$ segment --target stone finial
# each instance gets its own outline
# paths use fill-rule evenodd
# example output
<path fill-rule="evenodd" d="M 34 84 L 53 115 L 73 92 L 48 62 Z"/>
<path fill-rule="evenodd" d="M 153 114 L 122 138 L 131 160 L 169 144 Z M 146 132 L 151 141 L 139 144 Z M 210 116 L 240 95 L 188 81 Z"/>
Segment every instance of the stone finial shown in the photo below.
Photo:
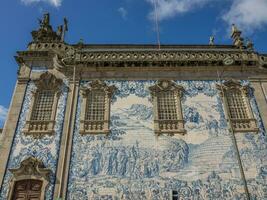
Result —
<path fill-rule="evenodd" d="M 209 41 L 209 45 L 214 45 L 215 38 L 212 34 L 212 36 L 210 36 Z"/>
<path fill-rule="evenodd" d="M 233 40 L 233 45 L 239 48 L 243 48 L 244 46 L 244 40 L 241 36 L 242 32 L 239 30 L 235 24 L 233 24 L 232 27 L 232 32 L 231 37 Z"/>
<path fill-rule="evenodd" d="M 77 47 L 80 49 L 82 49 L 84 45 L 84 41 L 81 37 L 78 43 L 77 42 Z"/>

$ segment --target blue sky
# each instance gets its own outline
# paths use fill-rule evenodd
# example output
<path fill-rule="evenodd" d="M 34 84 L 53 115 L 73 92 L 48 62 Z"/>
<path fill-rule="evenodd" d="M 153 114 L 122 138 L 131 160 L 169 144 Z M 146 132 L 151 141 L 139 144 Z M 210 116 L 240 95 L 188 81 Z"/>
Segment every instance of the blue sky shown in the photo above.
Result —
<path fill-rule="evenodd" d="M 5 0 L 0 2 L 0 22 L 1 26 L 0 37 L 0 65 L 1 69 L 0 78 L 0 127 L 2 126 L 5 119 L 12 95 L 16 80 L 16 75 L 18 67 L 13 57 L 17 51 L 26 49 L 27 45 L 31 40 L 30 32 L 38 27 L 38 23 L 37 18 L 41 18 L 43 13 L 48 11 L 51 15 L 51 23 L 55 27 L 62 23 L 64 17 L 67 17 L 69 21 L 69 31 L 66 37 L 66 41 L 70 43 L 76 43 L 82 38 L 85 43 L 90 43 L 95 44 L 102 43 L 132 43 L 136 44 L 145 43 L 156 43 L 157 39 L 154 18 L 154 2 L 157 5 L 161 43 L 168 44 L 208 44 L 210 34 L 215 36 L 215 43 L 220 44 L 231 44 L 229 33 L 231 23 L 236 23 L 243 32 L 244 38 L 250 38 L 254 42 L 256 50 L 260 52 L 267 52 L 267 0 Z"/>

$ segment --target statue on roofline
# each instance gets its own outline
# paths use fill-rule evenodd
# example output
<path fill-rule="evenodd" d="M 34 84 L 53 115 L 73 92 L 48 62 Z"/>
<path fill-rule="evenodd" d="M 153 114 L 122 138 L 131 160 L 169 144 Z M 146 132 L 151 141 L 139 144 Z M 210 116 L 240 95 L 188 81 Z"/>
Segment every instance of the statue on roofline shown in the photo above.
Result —
<path fill-rule="evenodd" d="M 239 32 L 240 32 L 240 31 L 235 24 L 232 24 L 232 34 Z"/>
<path fill-rule="evenodd" d="M 39 23 L 40 26 L 38 30 L 32 31 L 32 36 L 34 41 L 37 42 L 64 42 L 65 35 L 68 30 L 68 22 L 66 18 L 64 18 L 64 24 L 59 26 L 58 25 L 57 31 L 54 31 L 52 26 L 50 24 L 50 15 L 49 13 L 45 13 L 42 19 L 38 19 Z"/>
<path fill-rule="evenodd" d="M 209 41 L 209 45 L 214 45 L 215 38 L 212 34 L 212 36 L 210 36 Z"/>
<path fill-rule="evenodd" d="M 39 22 L 41 29 L 47 29 L 50 25 L 50 14 L 49 13 L 45 13 L 43 16 L 43 17 L 42 21 L 40 18 L 39 21 Z"/>

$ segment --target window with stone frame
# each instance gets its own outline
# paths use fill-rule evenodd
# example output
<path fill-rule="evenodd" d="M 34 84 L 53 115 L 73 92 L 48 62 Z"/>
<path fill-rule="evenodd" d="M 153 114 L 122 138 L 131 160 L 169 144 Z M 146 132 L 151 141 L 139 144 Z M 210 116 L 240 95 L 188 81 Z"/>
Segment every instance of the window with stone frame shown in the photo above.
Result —
<path fill-rule="evenodd" d="M 35 137 L 41 137 L 45 134 L 53 134 L 54 132 L 55 120 L 57 108 L 58 100 L 61 93 L 62 80 L 56 78 L 55 76 L 48 72 L 42 74 L 38 80 L 34 81 L 35 85 L 36 85 L 36 89 L 33 93 L 30 106 L 29 112 L 27 117 L 26 124 L 23 130 L 24 134 L 29 134 Z"/>
<path fill-rule="evenodd" d="M 104 82 L 99 80 L 91 81 L 88 86 L 81 88 L 82 96 L 82 100 L 80 120 L 80 134 L 108 134 L 110 130 L 109 128 L 110 124 L 110 109 L 111 99 L 113 94 L 116 89 L 115 86 L 107 86 Z"/>
<path fill-rule="evenodd" d="M 223 84 L 217 86 L 223 99 L 224 107 L 227 114 L 227 117 L 230 121 L 234 132 L 257 132 L 258 130 L 256 119 L 254 117 L 250 104 L 249 97 L 249 93 L 250 89 L 249 86 L 242 86 L 239 82 L 232 80 L 228 81 L 227 81 Z"/>
<path fill-rule="evenodd" d="M 184 122 L 182 113 L 181 98 L 184 90 L 183 87 L 178 85 L 172 81 L 166 81 L 160 81 L 155 85 L 150 87 L 149 89 L 151 93 L 154 111 L 154 123 L 155 133 L 159 135 L 162 134 L 174 135 L 175 134 L 181 134 L 183 135 L 187 132 L 184 128 Z"/>

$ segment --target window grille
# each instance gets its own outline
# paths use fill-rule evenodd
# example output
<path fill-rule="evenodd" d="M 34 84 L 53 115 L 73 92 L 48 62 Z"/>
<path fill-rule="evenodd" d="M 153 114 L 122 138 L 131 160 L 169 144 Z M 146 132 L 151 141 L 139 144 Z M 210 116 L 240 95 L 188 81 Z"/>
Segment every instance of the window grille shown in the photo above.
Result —
<path fill-rule="evenodd" d="M 160 92 L 158 96 L 158 104 L 159 120 L 176 120 L 178 119 L 177 112 L 177 105 L 175 96 L 173 91 L 168 91 L 166 92 Z"/>
<path fill-rule="evenodd" d="M 248 113 L 247 106 L 245 102 L 245 100 L 242 95 L 240 90 L 231 90 L 226 92 L 226 96 L 227 100 L 231 119 L 249 119 Z"/>
<path fill-rule="evenodd" d="M 51 116 L 52 112 L 54 97 L 54 92 L 50 90 L 45 90 L 40 92 L 37 94 L 37 98 L 34 107 L 31 120 L 43 121 L 47 121 L 51 120 Z"/>
<path fill-rule="evenodd" d="M 101 91 L 92 91 L 91 93 L 90 91 L 88 98 L 87 103 L 86 120 L 95 121 L 100 121 L 104 120 L 105 108 L 105 93 Z"/>

